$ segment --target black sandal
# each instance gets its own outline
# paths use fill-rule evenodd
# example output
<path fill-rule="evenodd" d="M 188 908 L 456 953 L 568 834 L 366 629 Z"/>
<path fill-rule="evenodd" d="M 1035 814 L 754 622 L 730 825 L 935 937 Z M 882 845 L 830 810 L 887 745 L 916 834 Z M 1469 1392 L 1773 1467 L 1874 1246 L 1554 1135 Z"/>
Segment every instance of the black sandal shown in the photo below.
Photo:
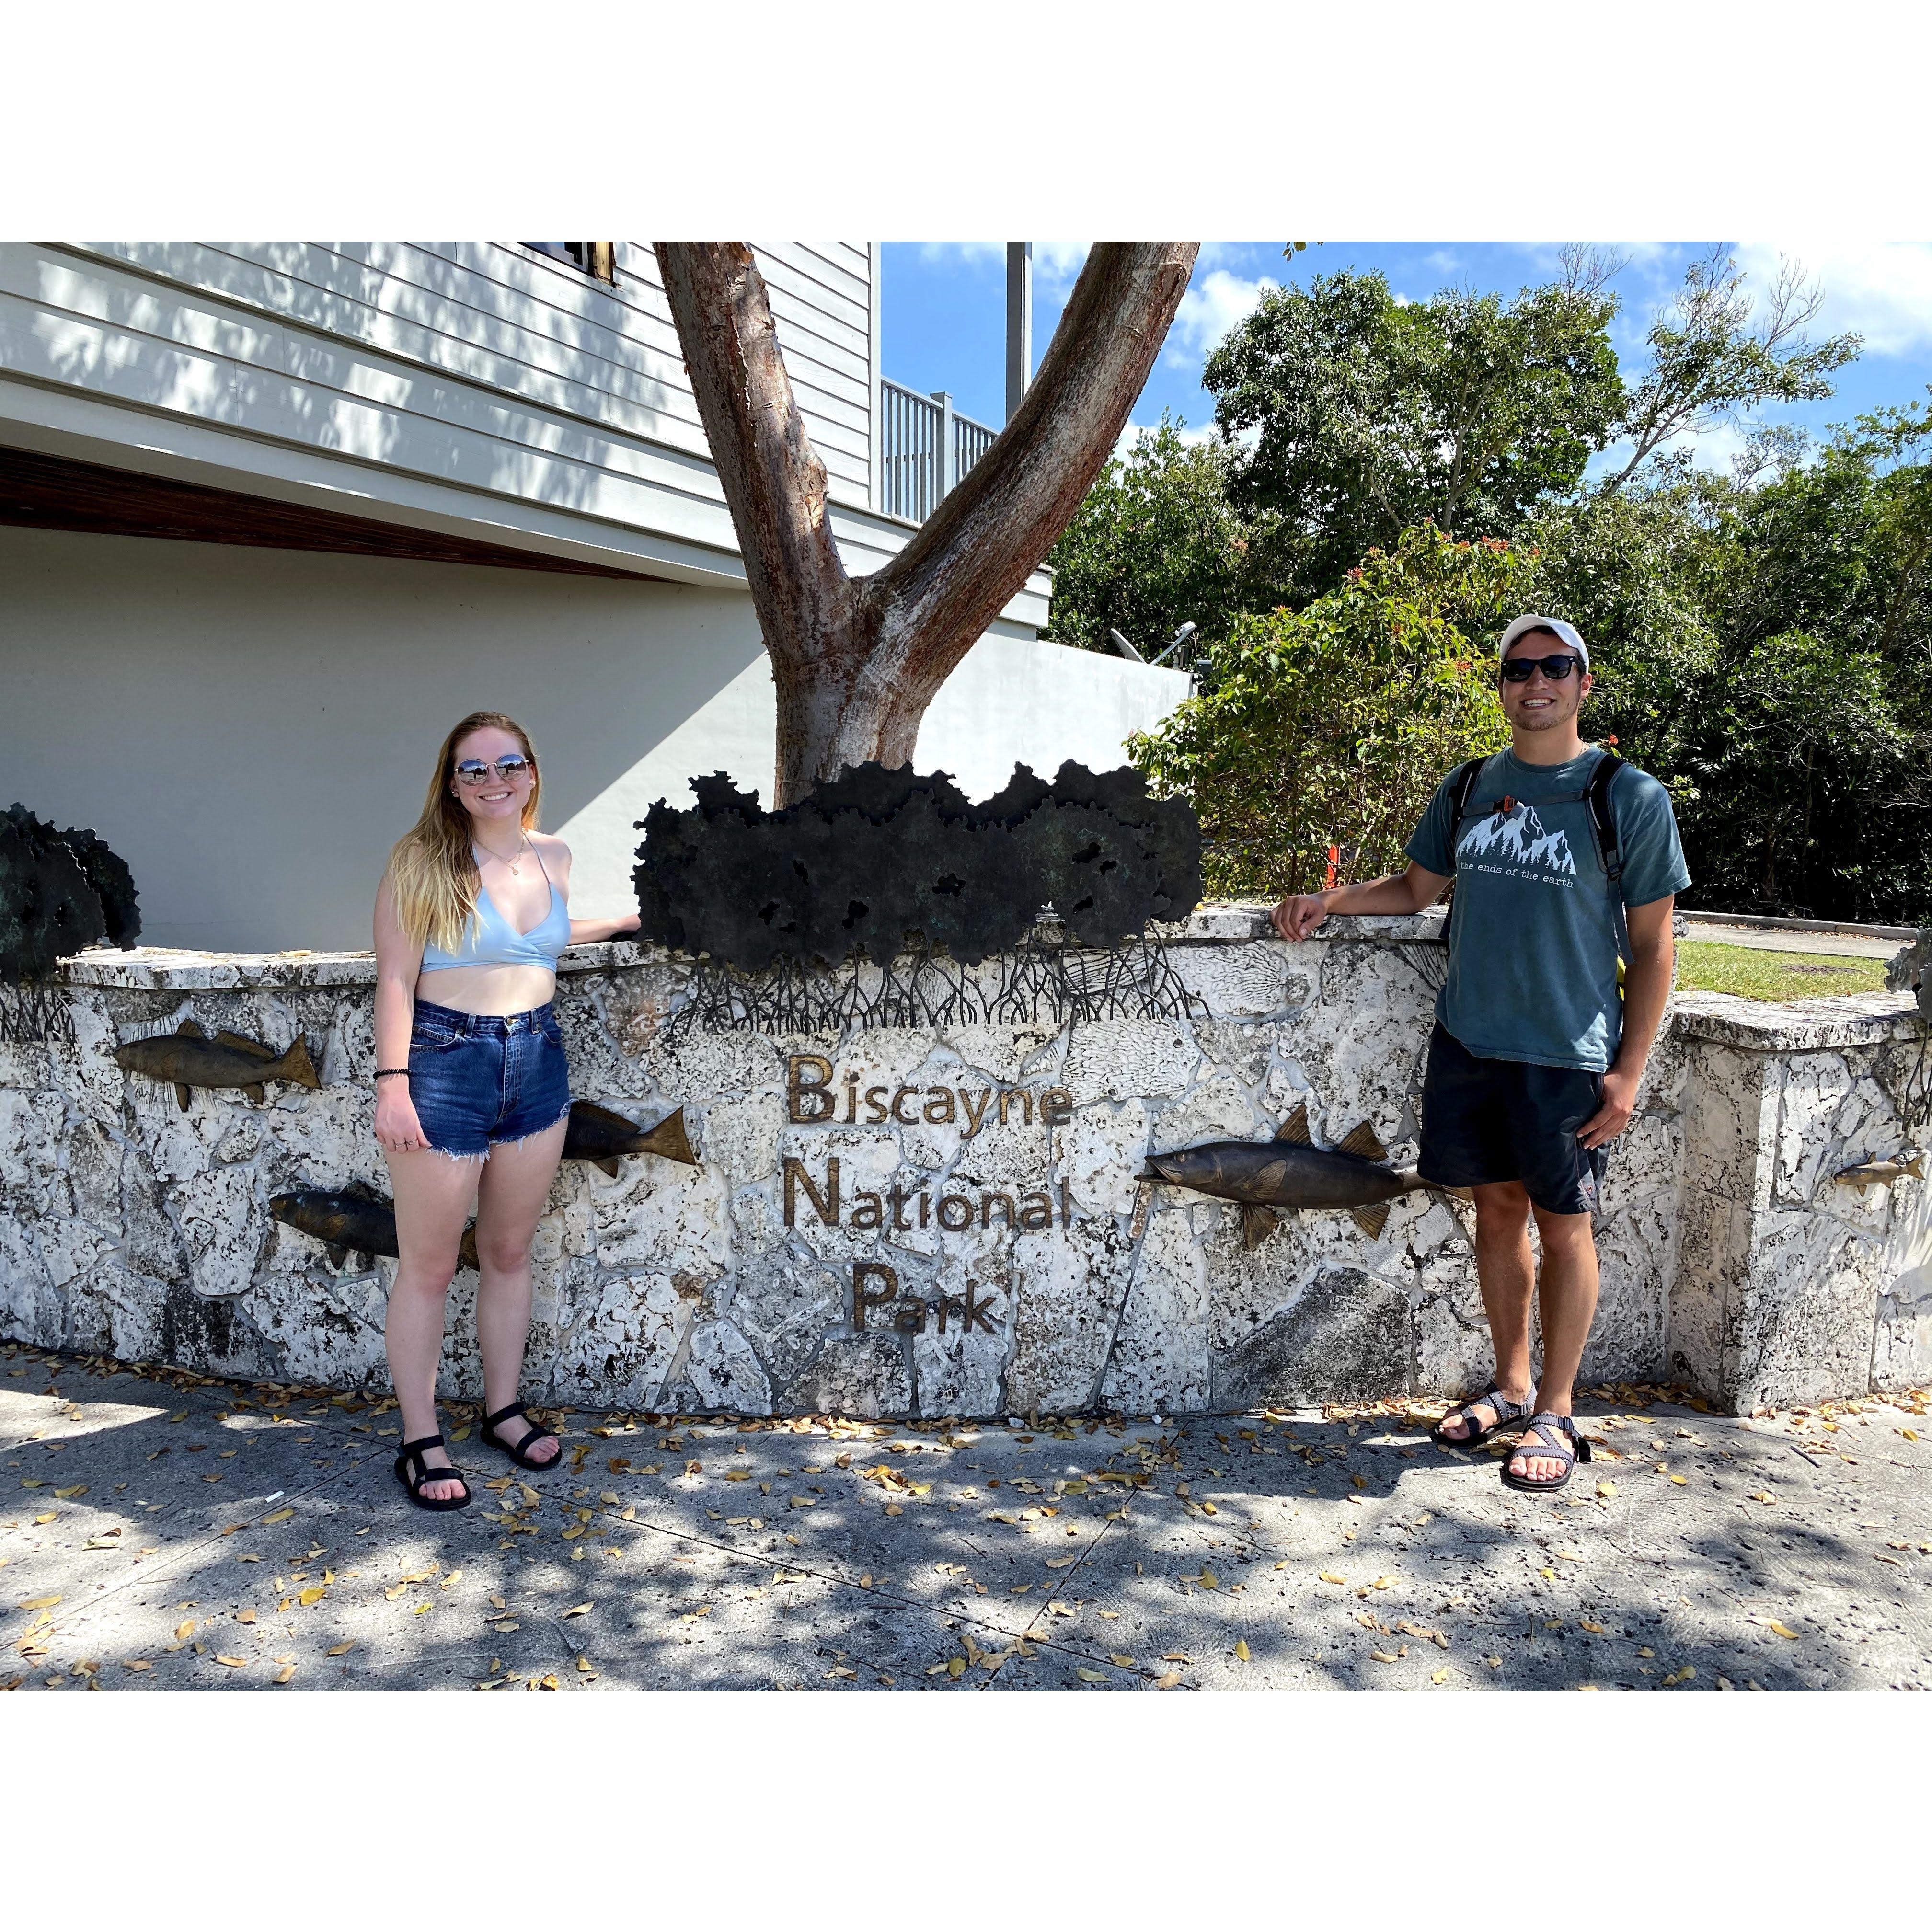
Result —
<path fill-rule="evenodd" d="M 478 1431 L 481 1440 L 509 1455 L 519 1466 L 536 1472 L 554 1468 L 564 1454 L 560 1441 L 556 1456 L 538 1461 L 524 1453 L 530 1442 L 555 1435 L 555 1432 L 541 1427 L 530 1417 L 520 1402 L 514 1402 L 483 1419 Z M 496 1432 L 496 1425 L 512 1417 L 522 1417 L 531 1426 L 515 1444 L 506 1442 Z"/>
<path fill-rule="evenodd" d="M 1593 1452 L 1589 1438 L 1580 1436 L 1571 1417 L 1544 1412 L 1534 1416 L 1501 1468 L 1504 1485 L 1521 1491 L 1546 1492 L 1562 1489 L 1569 1480 L 1577 1461 L 1591 1462 Z M 1561 1474 L 1553 1479 L 1538 1479 L 1510 1473 L 1509 1462 L 1525 1455 L 1559 1460 L 1564 1465 Z"/>
<path fill-rule="evenodd" d="M 472 1498 L 460 1472 L 453 1467 L 439 1468 L 428 1465 L 424 1452 L 432 1448 L 445 1446 L 444 1438 L 439 1433 L 403 1444 L 394 1463 L 394 1474 L 417 1507 L 431 1511 L 446 1512 L 467 1507 Z M 424 1496 L 422 1490 L 428 1483 L 454 1479 L 463 1485 L 460 1496 L 433 1498 Z M 417 1472 L 412 1476 L 410 1472 L 412 1464 Z"/>
<path fill-rule="evenodd" d="M 1530 1418 L 1534 1408 L 1533 1396 L 1518 1402 L 1506 1396 L 1493 1384 L 1481 1395 L 1464 1402 L 1444 1415 L 1431 1432 L 1430 1439 L 1439 1446 L 1454 1449 L 1466 1449 L 1477 1446 L 1513 1422 Z M 1460 1437 L 1450 1438 L 1441 1432 L 1447 1422 L 1460 1416 L 1471 1425 L 1471 1433 Z M 1499 1419 L 1488 1426 L 1476 1426 L 1472 1411 L 1485 1405 L 1495 1409 Z"/>

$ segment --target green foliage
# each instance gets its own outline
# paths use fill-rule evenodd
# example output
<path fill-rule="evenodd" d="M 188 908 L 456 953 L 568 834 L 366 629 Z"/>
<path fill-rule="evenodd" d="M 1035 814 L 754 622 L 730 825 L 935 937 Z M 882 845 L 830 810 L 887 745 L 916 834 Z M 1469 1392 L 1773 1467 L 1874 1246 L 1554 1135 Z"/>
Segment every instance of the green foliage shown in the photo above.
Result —
<path fill-rule="evenodd" d="M 1782 266 L 1760 315 L 1732 260 L 1720 248 L 1703 261 L 1691 264 L 1675 304 L 1653 323 L 1647 338 L 1651 364 L 1643 379 L 1628 394 L 1617 430 L 1630 446 L 1625 461 L 1606 486 L 1615 490 L 1635 477 L 1654 454 L 1676 436 L 1739 418 L 1768 403 L 1819 400 L 1832 393 L 1829 375 L 1856 356 L 1860 338 L 1848 334 L 1814 346 L 1803 332 L 1820 306 L 1820 290 L 1802 286 L 1794 270 Z"/>
<path fill-rule="evenodd" d="M 1157 430 L 1142 435 L 1126 458 L 1111 460 L 1047 560 L 1056 573 L 1050 634 L 1055 640 L 1088 650 L 1112 650 L 1107 632 L 1116 628 L 1146 656 L 1164 647 L 1184 622 L 1195 622 L 1206 641 L 1221 637 L 1242 604 L 1251 530 L 1228 500 L 1226 453 L 1217 446 L 1184 442 L 1180 425 L 1164 414 Z"/>
<path fill-rule="evenodd" d="M 1828 916 L 1876 917 L 1881 904 L 1910 887 L 1899 872 L 1898 842 L 1884 837 L 1886 817 L 1906 813 L 1912 843 L 1922 844 L 1922 810 L 1912 809 L 1914 735 L 1898 718 L 1876 652 L 1794 630 L 1725 656 L 1702 692 L 1678 804 L 1682 830 L 1703 904 L 1743 910 L 1802 906 Z"/>
<path fill-rule="evenodd" d="M 1578 487 L 1590 454 L 1605 443 L 1624 399 L 1606 328 L 1614 304 L 1587 288 L 1562 283 L 1524 291 L 1512 299 L 1448 290 L 1426 303 L 1399 304 L 1381 274 L 1343 272 L 1270 292 L 1207 360 L 1204 374 L 1223 435 L 1244 446 L 1231 474 L 1233 497 L 1244 510 L 1274 514 L 1270 567 L 1285 602 L 1327 589 L 1372 546 L 1391 547 L 1403 530 L 1430 520 L 1454 536 L 1509 535 L 1538 500 Z"/>
<path fill-rule="evenodd" d="M 1240 619 L 1215 654 L 1213 688 L 1184 704 L 1156 733 L 1130 740 L 1130 754 L 1158 791 L 1186 793 L 1202 815 L 1208 890 L 1221 896 L 1312 890 L 1324 884 L 1330 845 L 1340 848 L 1337 878 L 1368 878 L 1402 865 L 1401 850 L 1444 772 L 1460 760 L 1508 742 L 1482 636 L 1492 634 L 1517 607 L 1529 560 L 1497 540 L 1457 543 L 1426 527 L 1403 534 L 1392 554 L 1373 550 L 1336 590 L 1298 614 L 1283 610 Z"/>
<path fill-rule="evenodd" d="M 1543 506 L 1528 524 L 1522 540 L 1535 560 L 1526 601 L 1532 608 L 1572 621 L 1590 646 L 1594 686 L 1581 724 L 1586 737 L 1614 742 L 1621 756 L 1662 777 L 1682 770 L 1696 711 L 1691 694 L 1701 690 L 1716 661 L 1718 644 L 1708 614 L 1713 590 L 1722 576 L 1725 560 L 1698 484 L 1683 483 L 1652 491 L 1592 495 Z"/>
<path fill-rule="evenodd" d="M 1210 644 L 1199 695 L 1132 754 L 1162 788 L 1188 792 L 1209 829 L 1210 888 L 1250 892 L 1319 884 L 1334 842 L 1352 878 L 1391 866 L 1431 784 L 1496 728 L 1487 670 L 1494 635 L 1507 617 L 1532 608 L 1574 621 L 1591 645 L 1595 683 L 1582 728 L 1662 779 L 1673 795 L 1699 906 L 1913 924 L 1932 916 L 1932 405 L 1878 411 L 1811 448 L 1796 430 L 1750 420 L 1762 404 L 1825 395 L 1856 339 L 1808 340 L 1816 295 L 1784 273 L 1760 307 L 1721 252 L 1692 267 L 1677 302 L 1649 331 L 1648 368 L 1627 386 L 1609 346 L 1600 264 L 1573 254 L 1562 280 L 1508 300 L 1452 292 L 1403 306 L 1378 275 L 1335 274 L 1271 294 L 1208 362 L 1224 446 L 1187 445 L 1171 423 L 1106 474 L 1055 552 L 1054 635 L 1102 648 L 1110 625 L 1155 648 L 1191 619 Z M 1694 468 L 1685 434 L 1725 420 L 1746 425 L 1748 447 L 1728 478 Z M 1587 484 L 1585 464 L 1615 439 L 1622 442 L 1607 479 Z M 1436 532 L 1508 542 L 1461 548 Z"/>

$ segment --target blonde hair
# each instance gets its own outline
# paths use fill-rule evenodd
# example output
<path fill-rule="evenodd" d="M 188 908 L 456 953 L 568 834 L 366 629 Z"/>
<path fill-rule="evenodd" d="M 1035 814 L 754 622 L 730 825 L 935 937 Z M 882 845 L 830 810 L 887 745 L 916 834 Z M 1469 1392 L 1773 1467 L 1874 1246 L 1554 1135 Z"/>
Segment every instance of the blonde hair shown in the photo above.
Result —
<path fill-rule="evenodd" d="M 393 848 L 387 869 L 395 916 L 412 945 L 432 944 L 446 952 L 458 951 L 477 904 L 481 880 L 472 852 L 474 834 L 472 816 L 452 790 L 456 746 L 478 729 L 496 728 L 517 738 L 531 765 L 531 790 L 520 818 L 525 831 L 537 829 L 540 818 L 541 775 L 530 739 L 516 721 L 497 711 L 477 711 L 461 719 L 443 740 L 422 814 L 416 825 Z"/>

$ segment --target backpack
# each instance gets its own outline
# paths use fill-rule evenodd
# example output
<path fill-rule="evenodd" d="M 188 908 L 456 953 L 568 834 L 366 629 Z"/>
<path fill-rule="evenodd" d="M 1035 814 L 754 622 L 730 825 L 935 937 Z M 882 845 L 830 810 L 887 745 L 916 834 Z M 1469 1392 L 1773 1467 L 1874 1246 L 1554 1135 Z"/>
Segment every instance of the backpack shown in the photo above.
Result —
<path fill-rule="evenodd" d="M 1622 861 L 1614 814 L 1610 809 L 1609 794 L 1616 778 L 1627 763 L 1614 752 L 1605 752 L 1593 769 L 1584 790 L 1581 793 L 1558 795 L 1547 802 L 1586 802 L 1599 860 L 1608 883 L 1619 899 Z M 1452 856 L 1466 822 L 1508 806 L 1508 797 L 1492 800 L 1472 811 L 1469 802 L 1488 758 L 1484 755 L 1466 760 L 1451 774 L 1452 827 L 1450 842 Z"/>

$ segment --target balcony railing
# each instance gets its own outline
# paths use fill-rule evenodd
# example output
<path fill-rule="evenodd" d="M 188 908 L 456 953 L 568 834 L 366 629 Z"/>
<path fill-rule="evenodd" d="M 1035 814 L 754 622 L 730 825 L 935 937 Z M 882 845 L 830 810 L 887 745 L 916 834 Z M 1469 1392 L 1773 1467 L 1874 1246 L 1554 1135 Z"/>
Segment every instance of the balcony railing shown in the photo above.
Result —
<path fill-rule="evenodd" d="M 881 382 L 880 418 L 880 448 L 879 508 L 886 514 L 919 523 L 932 514 L 938 502 L 982 457 L 998 434 L 997 430 L 954 412 L 950 395 L 942 392 L 929 397 L 884 379 Z"/>

